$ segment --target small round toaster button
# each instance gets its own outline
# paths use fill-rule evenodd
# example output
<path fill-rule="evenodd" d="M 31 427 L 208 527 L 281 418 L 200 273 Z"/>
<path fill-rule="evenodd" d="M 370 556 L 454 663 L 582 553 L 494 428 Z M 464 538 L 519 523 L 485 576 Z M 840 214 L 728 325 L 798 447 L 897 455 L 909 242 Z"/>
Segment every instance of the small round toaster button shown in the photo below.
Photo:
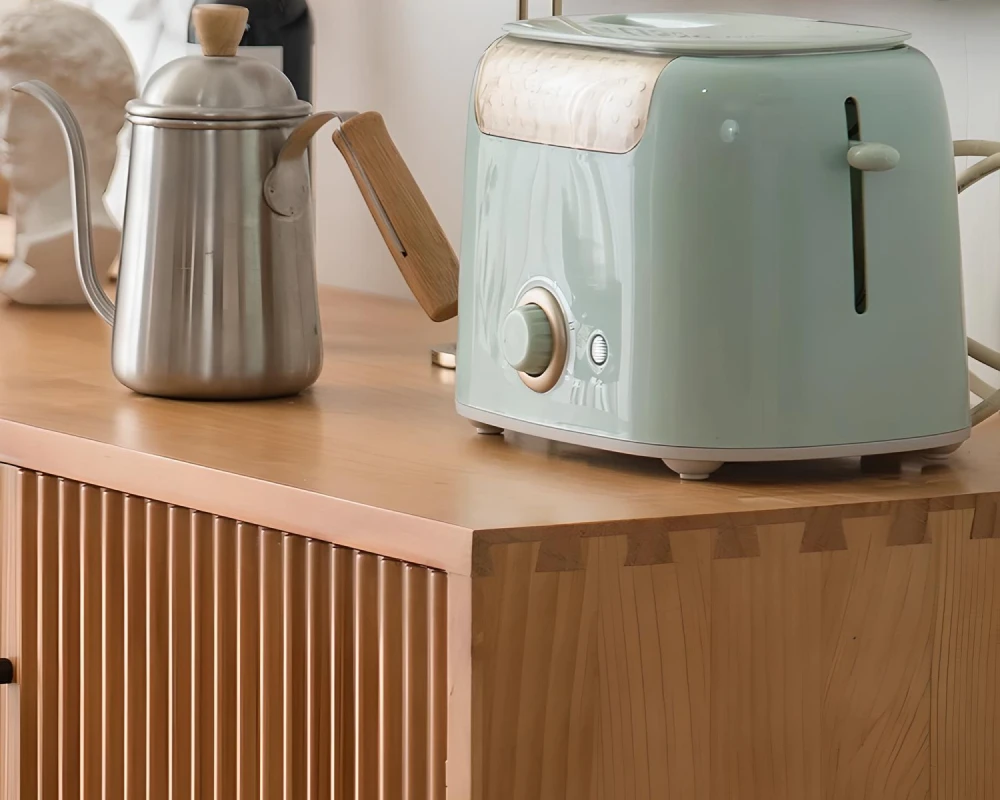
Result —
<path fill-rule="evenodd" d="M 603 335 L 598 333 L 593 336 L 590 343 L 590 357 L 593 363 L 598 366 L 602 366 L 607 362 L 608 356 L 608 343 L 606 339 Z"/>
<path fill-rule="evenodd" d="M 733 143 L 736 139 L 740 131 L 740 127 L 738 122 L 731 119 L 727 119 L 722 124 L 720 130 L 720 137 L 723 142 L 729 144 Z"/>
<path fill-rule="evenodd" d="M 502 329 L 502 346 L 505 359 L 514 370 L 534 376 L 542 374 L 551 362 L 553 353 L 553 337 L 550 323 L 546 314 L 538 305 L 531 303 L 513 309 L 505 319 Z"/>

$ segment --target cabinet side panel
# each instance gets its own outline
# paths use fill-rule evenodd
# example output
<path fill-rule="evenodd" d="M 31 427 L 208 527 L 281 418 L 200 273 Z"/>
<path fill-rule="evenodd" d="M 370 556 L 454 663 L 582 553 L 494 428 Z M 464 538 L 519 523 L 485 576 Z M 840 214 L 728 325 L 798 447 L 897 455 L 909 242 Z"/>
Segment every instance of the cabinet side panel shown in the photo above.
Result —
<path fill-rule="evenodd" d="M 935 800 L 954 798 L 994 798 L 1000 796 L 1000 579 L 1000 541 L 985 503 L 979 503 L 976 510 L 955 510 L 931 515 L 929 525 L 937 554 L 938 585 L 932 665 L 931 751 L 932 777 L 931 797 Z M 988 519 L 990 523 L 988 534 L 977 536 Z M 981 523 L 980 531 L 973 531 L 974 520 Z"/>
<path fill-rule="evenodd" d="M 700 530 L 671 530 L 651 524 L 628 533 L 589 537 L 568 530 L 560 537 L 491 543 L 481 548 L 472 582 L 473 800 L 610 800 L 617 798 L 672 800 L 941 800 L 996 797 L 997 709 L 998 553 L 992 539 L 971 540 L 968 511 L 934 511 L 904 503 L 856 517 L 823 514 L 803 521 L 757 524 L 751 517 Z M 964 515 L 964 523 L 946 523 L 944 515 Z"/>

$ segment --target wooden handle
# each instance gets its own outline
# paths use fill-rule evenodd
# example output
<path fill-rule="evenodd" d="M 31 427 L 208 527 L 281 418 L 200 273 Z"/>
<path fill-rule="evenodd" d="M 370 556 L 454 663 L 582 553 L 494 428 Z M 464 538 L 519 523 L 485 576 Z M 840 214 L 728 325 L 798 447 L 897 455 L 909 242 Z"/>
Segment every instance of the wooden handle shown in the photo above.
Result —
<path fill-rule="evenodd" d="M 457 257 L 433 212 L 390 136 L 381 115 L 374 112 L 366 112 L 350 119 L 334 134 L 333 140 L 345 158 L 380 231 L 412 293 L 430 318 L 435 321 L 450 319 L 457 314 L 459 264 Z"/>
<path fill-rule="evenodd" d="M 231 57 L 237 54 L 238 47 L 246 29 L 249 13 L 248 8 L 223 4 L 207 4 L 194 7 L 192 11 L 192 18 L 198 39 L 201 44 L 203 55 L 211 57 Z"/>

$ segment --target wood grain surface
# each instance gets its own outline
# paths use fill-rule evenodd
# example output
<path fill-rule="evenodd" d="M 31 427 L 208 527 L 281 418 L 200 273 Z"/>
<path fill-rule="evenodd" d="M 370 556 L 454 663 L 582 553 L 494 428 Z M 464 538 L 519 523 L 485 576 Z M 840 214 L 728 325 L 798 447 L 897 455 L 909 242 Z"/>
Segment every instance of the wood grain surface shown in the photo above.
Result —
<path fill-rule="evenodd" d="M 244 34 L 249 14 L 247 9 L 223 4 L 199 5 L 192 10 L 191 17 L 204 55 L 213 57 L 236 56 L 240 41 Z"/>
<path fill-rule="evenodd" d="M 347 120 L 333 136 L 333 141 L 344 157 L 383 238 L 413 295 L 430 318 L 436 322 L 450 319 L 457 314 L 459 271 L 458 259 L 444 231 L 392 139 L 381 115 L 375 112 L 366 112 Z M 376 206 L 376 197 L 382 208 Z"/>
<path fill-rule="evenodd" d="M 440 653 L 449 653 L 447 607 L 437 601 L 449 579 L 442 573 L 370 554 L 7 466 L 0 466 L 0 654 L 14 661 L 16 684 L 0 687 L 0 799 L 5 800 L 75 800 L 141 798 L 353 798 L 443 800 L 448 703 L 445 691 L 450 668 Z M 462 669 L 469 671 L 467 646 Z"/>
<path fill-rule="evenodd" d="M 885 508 L 881 514 L 836 518 L 842 536 L 816 536 L 804 521 L 665 532 L 655 545 L 639 547 L 627 534 L 578 539 L 579 556 L 556 566 L 544 553 L 549 540 L 495 544 L 491 571 L 473 579 L 473 799 L 478 800 L 645 799 L 676 800 L 987 800 L 1000 795 L 1000 537 L 973 538 L 975 508 L 933 508 L 921 524 L 918 509 Z"/>
<path fill-rule="evenodd" d="M 0 335 L 5 343 L 0 365 L 0 460 L 248 522 L 470 575 L 474 536 L 489 542 L 656 530 L 708 528 L 739 515 L 770 514 L 775 521 L 803 519 L 817 508 L 851 504 L 859 514 L 875 513 L 884 503 L 928 498 L 936 502 L 1000 493 L 1000 421 L 985 423 L 948 464 L 861 473 L 857 459 L 770 465 L 728 465 L 704 485 L 683 484 L 657 461 L 558 445 L 523 436 L 480 437 L 453 410 L 453 373 L 430 366 L 429 346 L 454 338 L 454 325 L 430 323 L 415 304 L 325 289 L 321 291 L 327 364 L 317 386 L 298 398 L 250 403 L 193 403 L 136 396 L 115 381 L 110 370 L 110 330 L 87 309 L 42 309 L 0 304 Z M 738 546 L 738 537 L 720 546 Z"/>

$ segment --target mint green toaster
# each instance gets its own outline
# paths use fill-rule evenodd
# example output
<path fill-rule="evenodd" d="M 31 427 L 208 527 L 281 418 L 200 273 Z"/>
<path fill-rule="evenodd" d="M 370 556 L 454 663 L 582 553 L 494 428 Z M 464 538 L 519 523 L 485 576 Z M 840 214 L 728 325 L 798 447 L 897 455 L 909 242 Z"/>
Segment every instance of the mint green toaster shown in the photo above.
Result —
<path fill-rule="evenodd" d="M 483 432 L 516 431 L 566 442 L 662 459 L 684 478 L 705 478 L 724 462 L 798 459 L 921 451 L 944 455 L 969 437 L 970 420 L 955 165 L 944 96 L 933 66 L 900 31 L 758 15 L 639 14 L 548 19 L 510 24 L 479 63 L 469 117 L 459 302 L 456 408 Z"/>

